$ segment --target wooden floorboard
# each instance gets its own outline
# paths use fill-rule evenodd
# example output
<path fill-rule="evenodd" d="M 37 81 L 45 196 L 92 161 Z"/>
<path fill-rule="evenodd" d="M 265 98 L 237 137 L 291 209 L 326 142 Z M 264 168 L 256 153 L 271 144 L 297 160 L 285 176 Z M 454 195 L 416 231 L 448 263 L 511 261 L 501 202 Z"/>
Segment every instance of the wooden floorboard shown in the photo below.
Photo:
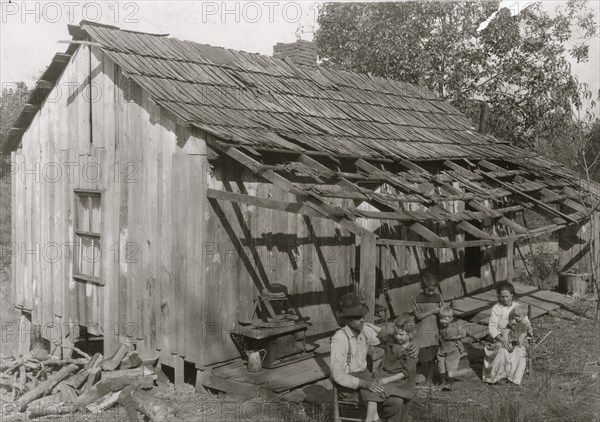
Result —
<path fill-rule="evenodd" d="M 548 312 L 559 308 L 564 304 L 569 303 L 572 299 L 562 294 L 546 290 L 541 290 L 534 286 L 530 286 L 517 283 L 513 283 L 518 301 L 524 304 L 530 304 L 532 307 L 532 317 L 536 318 Z M 488 324 L 492 306 L 497 302 L 496 292 L 493 289 L 482 293 L 457 299 L 453 302 L 457 317 L 464 318 L 479 324 Z"/>

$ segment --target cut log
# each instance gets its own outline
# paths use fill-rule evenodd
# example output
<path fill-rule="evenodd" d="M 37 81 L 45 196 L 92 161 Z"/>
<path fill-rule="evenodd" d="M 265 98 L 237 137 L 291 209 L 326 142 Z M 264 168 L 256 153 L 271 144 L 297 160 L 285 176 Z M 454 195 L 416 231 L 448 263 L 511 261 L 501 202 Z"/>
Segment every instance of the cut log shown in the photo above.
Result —
<path fill-rule="evenodd" d="M 81 371 L 67 380 L 66 381 L 67 384 L 72 387 L 76 389 L 79 389 L 86 381 L 90 373 L 91 369 L 82 369 Z"/>
<path fill-rule="evenodd" d="M 157 377 L 153 370 L 152 370 L 144 366 L 132 369 L 121 370 L 106 372 L 102 372 L 102 382 L 109 386 L 114 391 L 129 386 L 137 387 L 145 389 L 148 388 L 152 388 Z"/>
<path fill-rule="evenodd" d="M 169 379 L 167 375 L 163 372 L 161 367 L 157 367 L 156 369 L 157 379 L 157 383 L 158 385 L 165 384 L 165 385 L 169 383 Z"/>
<path fill-rule="evenodd" d="M 89 373 L 85 384 L 83 388 L 82 387 L 82 391 L 85 391 L 91 388 L 100 378 L 102 369 L 98 367 L 89 370 Z"/>
<path fill-rule="evenodd" d="M 154 376 L 156 379 L 156 373 L 151 369 L 143 366 L 136 368 L 130 369 L 126 369 L 104 372 L 101 373 L 102 380 L 118 380 L 118 379 L 126 381 L 127 380 L 135 380 L 145 376 Z"/>
<path fill-rule="evenodd" d="M 126 422 L 139 422 L 140 418 L 137 410 L 137 406 L 136 402 L 132 398 L 131 394 L 134 390 L 134 388 L 130 386 L 122 390 L 120 394 L 118 399 L 118 403 L 125 409 L 126 417 Z"/>
<path fill-rule="evenodd" d="M 76 375 L 67 380 L 66 383 L 76 389 L 81 388 L 83 384 L 87 381 L 90 374 L 93 369 L 99 367 L 102 362 L 103 356 L 101 353 L 96 353 L 90 360 L 86 365 L 87 366 Z"/>
<path fill-rule="evenodd" d="M 49 366 L 60 366 L 68 364 L 74 364 L 79 366 L 83 366 L 89 364 L 89 360 L 81 358 L 82 359 L 51 359 L 44 362 L 44 365 Z"/>
<path fill-rule="evenodd" d="M 27 376 L 26 367 L 22 365 L 19 369 L 20 374 L 19 381 L 19 385 L 20 389 L 23 389 L 25 387 L 27 380 Z"/>
<path fill-rule="evenodd" d="M 158 364 L 159 360 L 159 358 L 158 357 L 154 357 L 156 358 L 144 359 L 143 358 L 142 365 L 147 367 L 150 368 L 156 368 Z"/>
<path fill-rule="evenodd" d="M 61 396 L 61 400 L 67 404 L 74 403 L 75 403 L 78 397 L 78 396 L 74 388 L 68 384 L 64 381 L 58 385 L 58 388 Z"/>
<path fill-rule="evenodd" d="M 144 362 L 139 356 L 137 352 L 130 352 L 127 356 L 123 361 L 121 365 L 121 369 L 131 369 L 136 368 L 143 364 Z"/>
<path fill-rule="evenodd" d="M 23 411 L 29 403 L 45 394 L 53 389 L 55 386 L 77 370 L 79 366 L 71 364 L 63 368 L 59 371 L 51 376 L 45 381 L 41 383 L 36 387 L 19 398 L 16 402 L 20 410 Z"/>
<path fill-rule="evenodd" d="M 121 344 L 120 346 L 111 357 L 104 360 L 101 364 L 102 369 L 106 371 L 112 371 L 116 369 L 121 363 L 121 362 L 127 353 L 129 349 L 126 345 Z"/>
<path fill-rule="evenodd" d="M 102 381 L 100 381 L 93 386 L 78 397 L 75 404 L 79 410 L 84 411 L 88 405 L 102 398 L 111 392 L 109 384 Z"/>
<path fill-rule="evenodd" d="M 32 401 L 28 404 L 26 408 L 28 413 L 43 413 L 44 409 L 52 407 L 58 404 L 63 404 L 59 393 L 57 393 L 40 398 Z"/>
<path fill-rule="evenodd" d="M 77 409 L 74 405 L 70 404 L 71 405 L 61 404 L 56 404 L 58 405 L 48 407 L 43 409 L 41 413 L 33 411 L 27 415 L 31 418 L 46 416 L 61 415 L 76 413 Z"/>
<path fill-rule="evenodd" d="M 91 369 L 100 366 L 103 360 L 103 355 L 100 353 L 96 353 L 90 360 L 87 366 L 86 367 L 87 369 Z"/>
<path fill-rule="evenodd" d="M 121 391 L 115 391 L 117 392 L 112 392 L 86 406 L 86 409 L 93 414 L 97 414 L 111 407 L 117 403 Z"/>
<path fill-rule="evenodd" d="M 136 390 L 132 392 L 131 396 L 137 406 L 138 410 L 148 417 L 151 422 L 164 422 L 174 420 L 175 414 L 174 410 L 160 399 L 147 392 L 139 390 Z"/>

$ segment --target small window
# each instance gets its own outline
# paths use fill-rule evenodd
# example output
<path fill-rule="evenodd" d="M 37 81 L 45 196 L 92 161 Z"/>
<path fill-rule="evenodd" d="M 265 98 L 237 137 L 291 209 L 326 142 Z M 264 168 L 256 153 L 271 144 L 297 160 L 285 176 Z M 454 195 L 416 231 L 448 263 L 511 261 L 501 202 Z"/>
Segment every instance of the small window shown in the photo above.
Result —
<path fill-rule="evenodd" d="M 101 255 L 101 196 L 100 192 L 94 191 L 76 191 L 75 210 L 75 225 L 74 268 L 74 278 L 79 280 L 102 284 L 100 277 Z"/>

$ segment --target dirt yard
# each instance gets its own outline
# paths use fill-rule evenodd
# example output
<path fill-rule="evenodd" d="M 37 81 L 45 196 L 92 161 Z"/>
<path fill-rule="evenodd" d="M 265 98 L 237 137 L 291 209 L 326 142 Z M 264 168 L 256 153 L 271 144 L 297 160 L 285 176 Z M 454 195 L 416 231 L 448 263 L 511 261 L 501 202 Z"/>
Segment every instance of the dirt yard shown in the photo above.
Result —
<path fill-rule="evenodd" d="M 478 376 L 455 384 L 453 391 L 445 392 L 428 388 L 419 388 L 417 396 L 409 406 L 410 421 L 435 422 L 439 421 L 482 422 L 527 421 L 600 422 L 600 332 L 591 320 L 580 314 L 586 309 L 590 309 L 591 302 L 578 301 L 572 310 L 561 309 L 552 315 L 546 315 L 534 320 L 537 341 L 551 332 L 535 350 L 533 366 L 534 374 L 525 374 L 523 385 L 519 387 L 511 385 L 489 386 L 481 382 L 482 352 L 480 344 L 469 345 L 469 359 Z M 331 408 L 328 403 L 298 404 L 260 399 L 249 400 L 231 395 L 214 393 L 197 394 L 190 384 L 176 391 L 171 383 L 160 387 L 155 387 L 152 391 L 175 409 L 178 421 L 226 422 L 264 422 L 279 421 L 302 422 L 314 421 L 323 422 L 331 420 Z M 104 421 L 126 420 L 124 409 L 118 406 L 99 415 L 79 414 L 71 416 L 39 418 L 40 421 Z M 8 307 L 2 306 L 4 317 Z"/>

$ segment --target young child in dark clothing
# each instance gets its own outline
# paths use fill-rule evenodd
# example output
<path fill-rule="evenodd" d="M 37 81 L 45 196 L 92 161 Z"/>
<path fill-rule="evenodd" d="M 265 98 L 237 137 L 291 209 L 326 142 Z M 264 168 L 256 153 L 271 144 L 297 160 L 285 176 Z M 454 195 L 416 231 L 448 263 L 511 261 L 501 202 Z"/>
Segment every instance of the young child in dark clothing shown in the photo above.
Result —
<path fill-rule="evenodd" d="M 470 368 L 464 369 L 459 371 L 458 366 L 461 358 L 467 355 L 461 340 L 466 337 L 466 333 L 463 327 L 457 323 L 453 323 L 453 310 L 449 307 L 444 307 L 440 309 L 438 316 L 439 318 L 440 333 L 439 348 L 437 354 L 437 360 L 439 373 L 443 378 L 442 385 L 442 389 L 446 391 L 451 390 L 455 377 L 465 375 L 472 373 Z"/>
<path fill-rule="evenodd" d="M 417 333 L 415 337 L 415 341 L 420 348 L 418 361 L 420 366 L 419 373 L 423 374 L 431 383 L 433 376 L 434 361 L 436 357 L 439 342 L 438 335 L 438 330 L 437 315 L 439 311 L 444 305 L 443 299 L 436 291 L 439 285 L 438 281 L 432 274 L 426 273 L 422 281 L 422 292 L 416 296 L 414 306 L 414 312 L 418 325 Z"/>
<path fill-rule="evenodd" d="M 382 329 L 378 335 L 381 342 L 379 346 L 384 348 L 385 352 L 380 366 L 375 376 L 384 387 L 385 391 L 381 393 L 365 392 L 362 397 L 367 403 L 367 413 L 366 422 L 378 421 L 377 402 L 383 402 L 385 398 L 392 396 L 399 397 L 405 400 L 411 400 L 415 394 L 416 358 L 411 357 L 407 349 L 410 345 L 416 329 L 414 319 L 405 312 L 394 321 L 394 333 L 386 333 Z"/>

